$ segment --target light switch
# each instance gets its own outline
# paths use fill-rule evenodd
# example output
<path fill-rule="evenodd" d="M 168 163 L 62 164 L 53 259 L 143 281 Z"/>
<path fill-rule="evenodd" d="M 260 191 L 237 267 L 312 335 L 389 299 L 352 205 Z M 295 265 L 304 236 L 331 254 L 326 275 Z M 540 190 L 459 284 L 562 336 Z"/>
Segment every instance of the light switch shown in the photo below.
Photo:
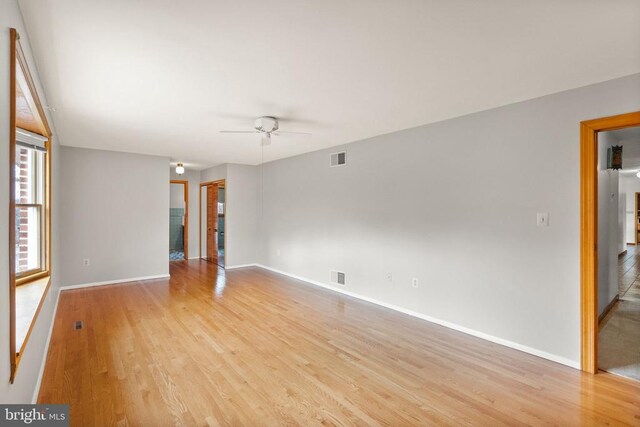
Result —
<path fill-rule="evenodd" d="M 548 226 L 549 216 L 549 214 L 547 213 L 537 213 L 537 226 L 539 227 Z"/>

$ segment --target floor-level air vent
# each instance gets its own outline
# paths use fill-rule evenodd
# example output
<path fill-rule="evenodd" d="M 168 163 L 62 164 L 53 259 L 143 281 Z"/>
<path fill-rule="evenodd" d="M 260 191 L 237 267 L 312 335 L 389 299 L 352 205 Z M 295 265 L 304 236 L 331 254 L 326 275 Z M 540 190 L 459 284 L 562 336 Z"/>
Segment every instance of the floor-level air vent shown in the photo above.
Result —
<path fill-rule="evenodd" d="M 74 330 L 79 330 L 83 328 L 83 322 L 79 320 L 75 322 L 74 326 Z"/>
<path fill-rule="evenodd" d="M 330 167 L 334 167 L 347 165 L 346 164 L 346 151 L 341 151 L 343 152 L 332 153 L 330 156 Z"/>
<path fill-rule="evenodd" d="M 336 284 L 343 285 L 345 285 L 345 272 L 331 271 L 331 281 Z"/>

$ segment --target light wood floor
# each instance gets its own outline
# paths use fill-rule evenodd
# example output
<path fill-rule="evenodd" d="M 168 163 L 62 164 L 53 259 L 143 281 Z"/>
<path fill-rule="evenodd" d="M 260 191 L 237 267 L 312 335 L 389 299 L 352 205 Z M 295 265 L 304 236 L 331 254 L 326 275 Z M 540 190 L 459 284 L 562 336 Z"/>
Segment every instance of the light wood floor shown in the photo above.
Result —
<path fill-rule="evenodd" d="M 619 258 L 619 281 L 618 285 L 620 299 L 599 325 L 598 350 L 599 354 L 598 363 L 600 369 L 629 378 L 640 380 L 640 247 L 628 245 L 626 254 Z"/>
<path fill-rule="evenodd" d="M 62 292 L 39 400 L 43 403 L 70 403 L 72 426 L 109 425 L 394 425 L 553 425 L 640 424 L 640 386 L 635 382 L 604 373 L 594 376 L 429 323 L 256 268 L 225 271 L 201 261 L 171 262 L 171 279 Z M 84 328 L 77 331 L 72 328 L 76 319 L 84 321 Z"/>
<path fill-rule="evenodd" d="M 633 245 L 627 245 L 627 253 L 620 257 L 619 256 L 618 265 L 619 277 L 618 286 L 620 298 L 635 299 L 640 300 L 640 295 L 636 295 L 631 288 L 640 288 L 640 247 Z"/>

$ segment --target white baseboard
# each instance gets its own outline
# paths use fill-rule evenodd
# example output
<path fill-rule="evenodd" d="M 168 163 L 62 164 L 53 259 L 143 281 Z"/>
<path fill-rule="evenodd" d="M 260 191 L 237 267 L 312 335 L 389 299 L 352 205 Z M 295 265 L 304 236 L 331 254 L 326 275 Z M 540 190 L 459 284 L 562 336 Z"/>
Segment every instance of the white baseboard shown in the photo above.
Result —
<path fill-rule="evenodd" d="M 260 264 L 248 264 L 240 267 L 248 267 L 253 266 L 258 267 L 318 286 L 390 309 L 433 323 L 470 335 L 495 343 L 546 359 L 576 369 L 580 370 L 580 363 L 576 361 L 540 350 L 475 330 L 417 312 L 395 305 L 364 296 L 339 288 L 320 282 L 299 276 Z"/>
<path fill-rule="evenodd" d="M 571 368 L 580 369 L 579 361 L 575 361 L 543 351 L 478 331 L 416 312 L 402 307 L 390 304 L 351 292 L 320 282 L 299 276 L 260 264 L 253 263 L 226 267 L 227 270 L 251 267 L 258 267 L 302 281 L 317 286 L 346 295 L 384 307 L 390 309 L 473 336 L 511 348 L 562 364 Z M 60 292 L 65 290 L 130 282 L 163 278 L 168 278 L 169 274 L 143 277 L 91 283 L 61 287 L 58 292 L 51 324 L 45 347 L 44 354 L 32 401 L 36 403 L 46 363 L 50 341 L 57 311 Z"/>
<path fill-rule="evenodd" d="M 124 283 L 149 280 L 167 278 L 171 276 L 168 274 L 161 275 L 157 275 L 140 277 L 121 279 L 106 281 L 88 283 L 75 285 L 65 286 L 59 287 L 60 291 L 84 288 L 91 287 L 108 285 Z"/>
<path fill-rule="evenodd" d="M 257 264 L 244 264 L 240 265 L 228 266 L 223 267 L 226 269 L 224 270 L 229 270 L 243 268 L 250 267 L 254 267 L 259 266 L 257 267 L 262 267 L 261 265 Z M 266 268 L 265 266 L 264 268 Z"/>
<path fill-rule="evenodd" d="M 56 294 L 56 299 L 51 320 L 51 322 L 45 345 L 43 357 L 38 375 L 36 384 L 34 389 L 34 393 L 32 397 L 32 404 L 36 404 L 39 394 L 44 372 L 48 355 L 49 346 L 56 317 L 58 305 L 60 294 L 59 288 Z"/>

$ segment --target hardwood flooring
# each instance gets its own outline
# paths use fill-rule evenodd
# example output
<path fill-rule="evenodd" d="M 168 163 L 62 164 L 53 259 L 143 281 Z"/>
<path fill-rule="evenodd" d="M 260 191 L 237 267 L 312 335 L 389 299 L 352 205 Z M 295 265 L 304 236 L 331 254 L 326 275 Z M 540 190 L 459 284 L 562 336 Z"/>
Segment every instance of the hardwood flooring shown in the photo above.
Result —
<path fill-rule="evenodd" d="M 489 425 L 640 425 L 640 384 L 605 373 L 595 376 L 358 300 L 254 267 L 226 272 L 201 260 L 171 262 L 171 279 L 167 279 L 66 291 L 61 294 L 39 399 L 40 403 L 71 403 L 71 424 L 78 426 L 110 425 L 153 426 L 176 425 Z M 74 331 L 75 320 L 83 320 L 84 329 Z"/>
<path fill-rule="evenodd" d="M 619 294 L 621 298 L 634 298 L 640 300 L 640 296 L 634 293 L 632 288 L 640 288 L 640 247 L 633 245 L 627 245 L 627 251 L 623 256 L 619 257 L 618 264 L 619 277 L 618 286 Z"/>
<path fill-rule="evenodd" d="M 600 325 L 598 349 L 599 353 L 599 368 L 615 374 L 640 381 L 640 247 L 628 245 L 626 254 L 619 258 L 619 280 L 618 284 L 620 299 L 603 320 Z"/>

